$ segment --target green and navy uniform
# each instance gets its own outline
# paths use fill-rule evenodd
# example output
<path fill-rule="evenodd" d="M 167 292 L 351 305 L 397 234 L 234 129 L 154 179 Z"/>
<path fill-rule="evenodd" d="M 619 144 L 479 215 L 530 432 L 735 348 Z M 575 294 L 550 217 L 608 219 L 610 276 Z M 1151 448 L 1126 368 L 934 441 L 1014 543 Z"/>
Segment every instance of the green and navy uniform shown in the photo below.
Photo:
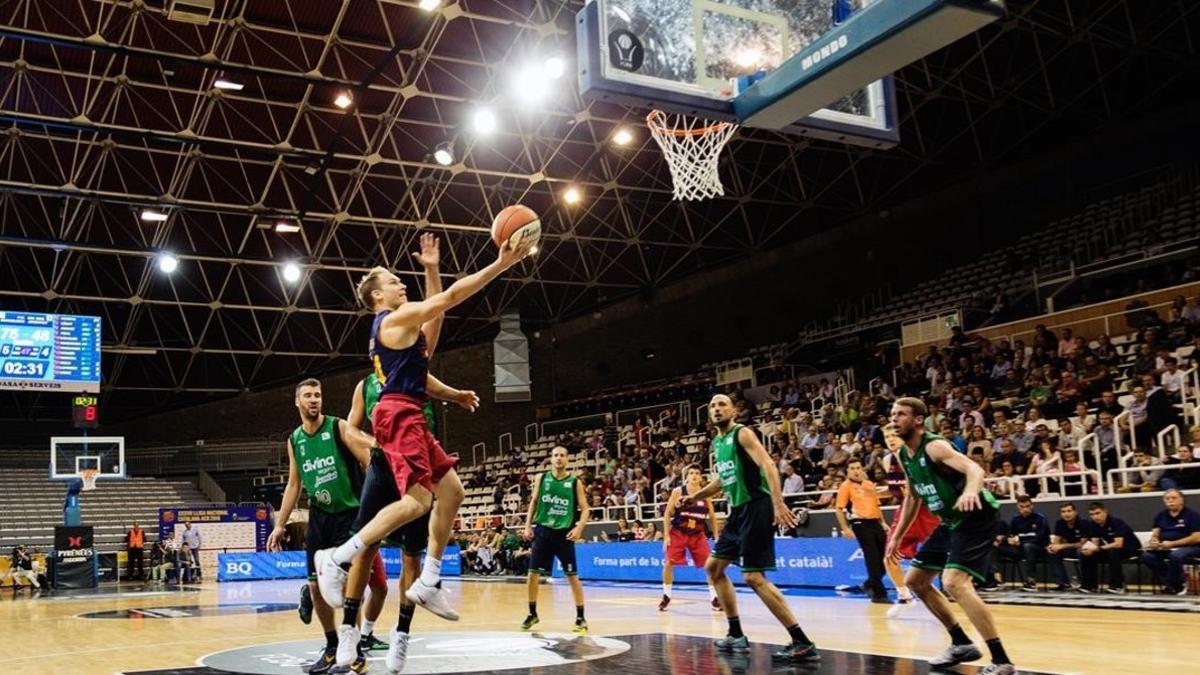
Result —
<path fill-rule="evenodd" d="M 562 479 L 555 478 L 552 471 L 547 471 L 539 477 L 538 498 L 534 515 L 534 535 L 531 547 L 530 562 L 530 572 L 550 576 L 554 557 L 560 561 L 565 577 L 578 575 L 574 542 L 566 538 L 576 521 L 578 508 L 576 488 L 578 477 L 569 473 Z"/>
<path fill-rule="evenodd" d="M 711 443 L 712 461 L 730 508 L 730 514 L 713 549 L 712 556 L 719 559 L 728 560 L 740 565 L 744 573 L 775 570 L 774 528 L 774 509 L 767 477 L 737 440 L 743 425 L 733 424 L 728 432 L 716 436 Z"/>
<path fill-rule="evenodd" d="M 309 500 L 310 509 L 306 535 L 306 548 L 309 579 L 315 580 L 314 553 L 320 549 L 339 546 L 351 537 L 353 524 L 360 507 L 359 495 L 363 485 L 363 474 L 357 461 L 344 443 L 339 432 L 339 418 L 325 414 L 316 432 L 310 435 L 300 426 L 293 431 L 290 438 L 293 458 Z"/>
<path fill-rule="evenodd" d="M 931 570 L 955 569 L 963 571 L 981 581 L 985 581 L 989 558 L 992 553 L 998 515 L 998 501 L 987 489 L 980 491 L 981 509 L 967 512 L 960 511 L 954 507 L 965 488 L 967 476 L 951 468 L 934 462 L 928 455 L 926 449 L 930 442 L 947 439 L 925 431 L 920 445 L 913 454 L 905 447 L 898 455 L 906 473 L 910 492 L 923 500 L 931 512 L 940 518 L 941 524 L 921 546 L 912 562 L 913 567 Z"/>
<path fill-rule="evenodd" d="M 392 470 L 380 448 L 372 448 L 371 455 L 362 489 L 358 514 L 352 525 L 351 533 L 357 533 L 385 506 L 401 499 Z M 383 539 L 382 546 L 400 547 L 407 555 L 419 555 L 427 549 L 431 510 L 419 518 L 398 528 Z M 381 387 L 376 373 L 371 373 L 361 381 L 364 400 L 364 419 L 367 430 L 372 428 L 374 410 L 381 397 Z"/>

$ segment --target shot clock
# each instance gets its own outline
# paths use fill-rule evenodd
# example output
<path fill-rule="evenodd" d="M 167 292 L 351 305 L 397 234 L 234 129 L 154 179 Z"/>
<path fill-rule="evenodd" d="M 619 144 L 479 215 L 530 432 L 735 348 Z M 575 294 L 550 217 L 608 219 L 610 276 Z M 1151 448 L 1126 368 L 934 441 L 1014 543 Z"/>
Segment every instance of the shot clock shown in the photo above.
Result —
<path fill-rule="evenodd" d="M 95 428 L 99 425 L 99 417 L 98 396 L 86 395 L 77 395 L 73 397 L 72 415 L 73 425 L 76 428 L 86 429 Z"/>

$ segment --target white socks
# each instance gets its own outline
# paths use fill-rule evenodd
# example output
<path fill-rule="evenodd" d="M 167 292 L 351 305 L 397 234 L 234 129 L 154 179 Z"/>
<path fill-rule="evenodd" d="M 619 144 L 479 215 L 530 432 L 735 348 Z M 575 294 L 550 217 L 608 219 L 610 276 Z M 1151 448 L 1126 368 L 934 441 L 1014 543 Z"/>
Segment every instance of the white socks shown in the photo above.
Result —
<path fill-rule="evenodd" d="M 373 628 L 375 623 L 376 622 L 364 619 L 362 622 L 361 633 L 364 636 L 373 634 Z"/>
<path fill-rule="evenodd" d="M 440 580 L 441 560 L 427 554 L 424 560 L 422 571 L 420 577 L 421 582 L 429 586 L 435 586 Z"/>
<path fill-rule="evenodd" d="M 717 595 L 715 589 L 711 586 L 707 586 L 710 598 L 710 600 L 716 599 Z"/>
<path fill-rule="evenodd" d="M 898 590 L 898 598 L 904 600 L 911 600 L 913 596 L 907 587 L 903 587 Z"/>
<path fill-rule="evenodd" d="M 351 563 L 355 556 L 365 545 L 359 535 L 355 534 L 346 542 L 336 548 L 332 554 L 332 559 L 336 564 L 341 565 Z"/>
<path fill-rule="evenodd" d="M 663 595 L 669 598 L 671 596 L 672 584 L 667 583 L 663 582 L 662 587 Z"/>

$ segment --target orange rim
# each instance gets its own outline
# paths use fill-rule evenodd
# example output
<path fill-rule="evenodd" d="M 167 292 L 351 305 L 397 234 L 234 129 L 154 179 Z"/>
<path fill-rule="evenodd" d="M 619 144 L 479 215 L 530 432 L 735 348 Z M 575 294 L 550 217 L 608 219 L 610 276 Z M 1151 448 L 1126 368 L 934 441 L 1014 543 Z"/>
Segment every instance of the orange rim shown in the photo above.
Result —
<path fill-rule="evenodd" d="M 660 121 L 664 116 L 664 112 L 657 110 L 653 110 L 646 116 L 646 123 L 653 130 L 669 135 L 677 137 L 694 136 L 699 136 L 719 131 L 730 126 L 729 122 L 722 122 L 706 127 L 694 129 L 669 129 Z"/>

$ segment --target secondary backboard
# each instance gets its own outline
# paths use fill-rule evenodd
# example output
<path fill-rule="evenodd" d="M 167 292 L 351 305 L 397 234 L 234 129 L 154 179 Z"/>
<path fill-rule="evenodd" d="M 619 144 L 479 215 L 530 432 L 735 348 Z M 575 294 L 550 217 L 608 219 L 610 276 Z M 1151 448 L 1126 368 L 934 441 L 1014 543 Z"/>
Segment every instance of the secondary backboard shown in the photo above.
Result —
<path fill-rule="evenodd" d="M 77 437 L 50 437 L 50 478 L 54 480 L 63 480 L 79 477 L 84 469 L 98 470 L 97 479 L 122 479 L 126 477 L 124 437 L 102 437 L 81 436 Z"/>
<path fill-rule="evenodd" d="M 590 0 L 577 18 L 581 88 L 585 96 L 719 120 L 734 120 L 730 79 L 762 70 L 771 71 L 834 28 L 833 0 Z M 886 148 L 899 141 L 891 77 L 884 77 L 810 115 L 784 130 L 791 133 Z M 872 0 L 853 0 L 856 9 Z"/>

